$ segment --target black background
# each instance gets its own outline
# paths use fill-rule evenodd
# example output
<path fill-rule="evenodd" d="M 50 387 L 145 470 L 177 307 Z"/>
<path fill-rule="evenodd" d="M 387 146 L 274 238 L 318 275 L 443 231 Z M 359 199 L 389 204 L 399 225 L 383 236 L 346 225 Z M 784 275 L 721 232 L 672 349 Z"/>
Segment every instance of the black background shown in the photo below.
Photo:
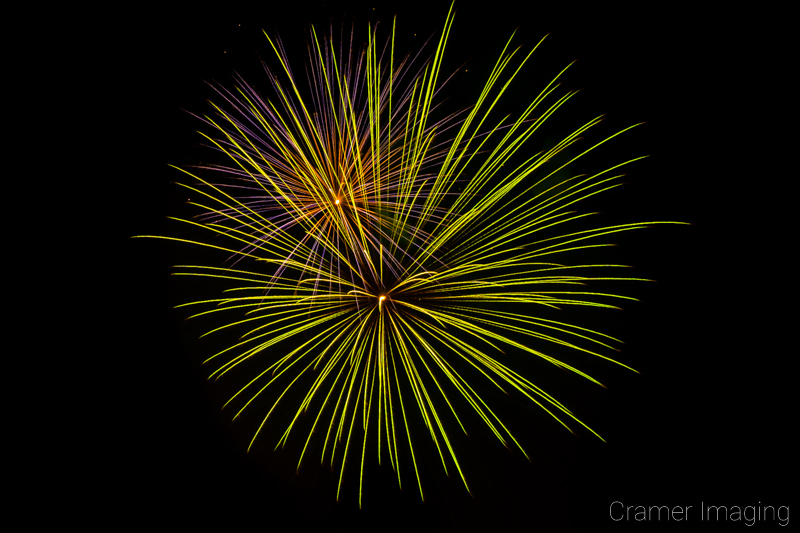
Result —
<path fill-rule="evenodd" d="M 611 161 L 644 154 L 652 156 L 629 172 L 628 184 L 605 197 L 601 207 L 623 221 L 676 220 L 694 224 L 653 228 L 618 238 L 615 261 L 637 266 L 637 276 L 658 280 L 624 289 L 641 301 L 597 321 L 626 340 L 622 360 L 641 371 L 640 376 L 610 365 L 600 371 L 607 391 L 575 377 L 572 408 L 607 440 L 605 444 L 583 431 L 576 436 L 538 416 L 519 424 L 534 461 L 481 437 L 464 449 L 474 499 L 455 478 L 445 479 L 435 457 L 423 467 L 424 505 L 409 478 L 402 493 L 390 472 L 373 471 L 365 482 L 365 508 L 357 509 L 357 479 L 347 481 L 341 502 L 335 502 L 336 477 L 312 465 L 299 476 L 284 473 L 297 455 L 247 457 L 240 435 L 223 412 L 200 364 L 206 351 L 172 306 L 183 301 L 184 289 L 168 275 L 178 255 L 169 244 L 129 236 L 170 232 L 165 216 L 184 212 L 184 193 L 171 184 L 178 172 L 166 165 L 192 163 L 201 154 L 198 122 L 181 109 L 205 113 L 210 95 L 204 79 L 230 85 L 232 68 L 259 86 L 258 54 L 277 66 L 261 28 L 281 36 L 297 70 L 304 60 L 307 25 L 356 20 L 356 36 L 364 38 L 366 21 L 380 20 L 387 37 L 394 14 L 403 39 L 397 49 L 411 52 L 442 27 L 447 3 L 409 3 L 372 9 L 373 4 L 303 2 L 295 5 L 220 5 L 209 11 L 131 13 L 110 18 L 93 45 L 105 85 L 98 114 L 112 137 L 107 154 L 115 162 L 99 185 L 116 198 L 112 224 L 99 230 L 112 258 L 113 317 L 102 316 L 102 371 L 91 379 L 100 385 L 90 426 L 85 475 L 95 479 L 73 511 L 94 519 L 147 526 L 249 528 L 270 531 L 285 527 L 359 531 L 401 527 L 463 531 L 559 531 L 654 526 L 609 520 L 609 504 L 693 506 L 688 522 L 661 524 L 671 529 L 699 528 L 699 505 L 788 505 L 789 450 L 795 448 L 788 405 L 790 376 L 785 361 L 795 355 L 778 341 L 788 320 L 774 296 L 780 285 L 759 266 L 774 250 L 771 237 L 754 229 L 761 200 L 739 159 L 742 153 L 730 130 L 745 99 L 730 95 L 745 77 L 759 77 L 761 67 L 746 52 L 744 32 L 711 13 L 548 6 L 522 7 L 499 1 L 477 7 L 459 4 L 442 72 L 449 72 L 470 61 L 451 85 L 453 105 L 473 100 L 506 39 L 519 27 L 514 42 L 528 50 L 549 32 L 508 101 L 517 102 L 540 90 L 542 77 L 578 58 L 564 82 L 564 89 L 583 88 L 562 118 L 574 125 L 606 112 L 609 131 L 643 121 L 647 123 L 607 149 Z"/>

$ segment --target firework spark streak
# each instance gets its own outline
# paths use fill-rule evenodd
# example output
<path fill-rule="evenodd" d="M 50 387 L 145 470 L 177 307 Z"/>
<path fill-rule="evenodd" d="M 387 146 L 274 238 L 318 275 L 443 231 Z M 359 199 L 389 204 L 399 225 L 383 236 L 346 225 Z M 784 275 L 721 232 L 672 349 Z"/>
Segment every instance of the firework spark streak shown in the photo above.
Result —
<path fill-rule="evenodd" d="M 303 390 L 277 446 L 293 441 L 302 445 L 297 466 L 308 460 L 316 437 L 321 440 L 321 460 L 338 469 L 338 499 L 347 460 L 360 459 L 359 504 L 369 441 L 376 445 L 379 462 L 391 464 L 402 487 L 400 464 L 410 460 L 420 494 L 424 499 L 410 417 L 421 417 L 447 473 L 455 471 L 470 490 L 446 428 L 454 423 L 467 433 L 461 410 L 468 405 L 503 445 L 525 450 L 480 393 L 486 385 L 526 397 L 567 428 L 578 425 L 595 434 L 571 410 L 503 362 L 505 349 L 526 353 L 599 385 L 593 377 L 541 351 L 552 343 L 629 368 L 605 355 L 618 340 L 584 327 L 538 317 L 537 309 L 577 306 L 616 308 L 614 301 L 634 299 L 587 288 L 594 281 L 639 279 L 614 275 L 623 265 L 562 263 L 572 252 L 607 246 L 599 237 L 668 222 L 646 222 L 575 230 L 575 223 L 592 214 L 569 210 L 578 202 L 619 185 L 620 169 L 643 157 L 628 160 L 590 175 L 555 178 L 575 161 L 632 128 L 627 128 L 584 148 L 575 157 L 555 159 L 603 119 L 594 117 L 549 149 L 530 150 L 544 123 L 576 93 L 556 94 L 562 69 L 515 120 L 495 119 L 490 112 L 537 46 L 521 59 L 508 41 L 474 106 L 436 119 L 442 57 L 454 17 L 451 9 L 431 60 L 394 56 L 395 25 L 388 41 L 379 44 L 376 28 L 370 25 L 366 47 L 355 50 L 353 32 L 336 46 L 332 31 L 325 37 L 312 28 L 307 74 L 310 97 L 303 95 L 280 40 L 266 36 L 280 63 L 280 74 L 267 70 L 276 99 L 267 101 L 240 77 L 235 92 L 216 86 L 220 99 L 212 116 L 199 117 L 215 134 L 204 136 L 230 163 L 199 167 L 219 181 L 182 169 L 201 215 L 180 222 L 203 229 L 209 237 L 198 241 L 159 236 L 141 236 L 186 242 L 226 253 L 226 266 L 177 265 L 175 275 L 217 278 L 231 284 L 220 298 L 185 303 L 179 306 L 199 310 L 190 316 L 213 315 L 223 323 L 205 335 L 241 326 L 249 329 L 238 341 L 205 360 L 217 380 L 237 368 L 258 363 L 260 369 L 223 406 L 238 416 L 266 405 L 249 447 L 266 436 L 265 425 L 287 393 Z M 314 419 L 309 430 L 296 423 L 306 413 Z"/>

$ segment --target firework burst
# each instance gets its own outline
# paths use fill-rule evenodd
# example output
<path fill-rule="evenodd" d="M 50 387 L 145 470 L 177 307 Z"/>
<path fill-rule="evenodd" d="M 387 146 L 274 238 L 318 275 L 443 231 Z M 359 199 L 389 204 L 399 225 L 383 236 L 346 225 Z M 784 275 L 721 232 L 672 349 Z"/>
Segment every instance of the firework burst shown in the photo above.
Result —
<path fill-rule="evenodd" d="M 525 450 L 480 392 L 487 386 L 523 396 L 569 429 L 578 425 L 595 434 L 568 408 L 504 362 L 504 349 L 529 354 L 599 385 L 595 378 L 545 352 L 553 344 L 630 368 L 606 355 L 618 340 L 587 328 L 542 317 L 538 310 L 568 306 L 615 308 L 614 301 L 634 298 L 591 290 L 591 282 L 638 279 L 613 274 L 623 265 L 566 263 L 571 252 L 610 245 L 597 238 L 665 222 L 646 222 L 575 230 L 588 214 L 572 211 L 575 203 L 619 185 L 620 168 L 643 158 L 630 159 L 591 175 L 557 178 L 576 160 L 634 127 L 627 128 L 584 148 L 574 157 L 557 159 L 603 118 L 591 119 L 551 147 L 531 149 L 549 118 L 576 93 L 556 94 L 563 69 L 514 120 L 494 119 L 490 112 L 536 48 L 523 57 L 507 43 L 476 103 L 468 109 L 436 119 L 442 57 L 454 17 L 450 12 L 431 59 L 394 56 L 394 26 L 386 42 L 378 42 L 376 28 L 370 25 L 366 47 L 356 50 L 352 30 L 347 40 L 311 31 L 307 75 L 310 92 L 304 95 L 280 40 L 267 37 L 280 63 L 280 74 L 267 70 L 275 97 L 267 101 L 240 77 L 234 92 L 216 86 L 220 99 L 213 115 L 200 117 L 213 133 L 203 135 L 229 162 L 181 171 L 193 181 L 179 184 L 192 191 L 200 214 L 192 219 L 174 219 L 204 230 L 209 238 L 193 241 L 171 237 L 146 236 L 188 242 L 225 253 L 229 259 L 216 265 L 177 265 L 175 274 L 222 279 L 231 286 L 218 298 L 179 305 L 199 310 L 190 317 L 213 316 L 222 324 L 205 335 L 247 328 L 242 337 L 204 362 L 213 367 L 210 378 L 222 379 L 238 368 L 257 369 L 224 406 L 234 417 L 264 408 L 249 447 L 267 436 L 263 429 L 283 398 L 302 390 L 276 446 L 299 442 L 298 468 L 319 447 L 322 461 L 338 469 L 340 492 L 347 459 L 359 458 L 361 488 L 369 441 L 375 444 L 379 461 L 391 464 L 402 487 L 401 463 L 410 462 L 420 495 L 424 498 L 420 477 L 410 417 L 420 418 L 439 454 L 445 472 L 455 470 L 470 490 L 452 444 L 451 426 L 467 432 L 461 409 L 472 410 L 503 445 Z M 297 422 L 305 415 L 314 420 L 307 428 Z"/>

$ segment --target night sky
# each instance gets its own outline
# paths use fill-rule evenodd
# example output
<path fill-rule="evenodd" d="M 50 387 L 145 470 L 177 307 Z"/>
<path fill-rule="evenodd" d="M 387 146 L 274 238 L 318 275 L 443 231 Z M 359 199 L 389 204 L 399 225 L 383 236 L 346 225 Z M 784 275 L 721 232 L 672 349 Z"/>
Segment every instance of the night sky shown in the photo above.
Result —
<path fill-rule="evenodd" d="M 738 36 L 713 29 L 710 15 L 688 17 L 658 11 L 584 10 L 580 6 L 520 9 L 505 2 L 488 2 L 481 9 L 459 4 L 442 71 L 443 76 L 468 63 L 450 83 L 448 106 L 473 101 L 507 38 L 518 27 L 514 42 L 526 51 L 550 33 L 507 96 L 508 111 L 521 111 L 557 70 L 578 59 L 563 80 L 562 90 L 584 88 L 550 124 L 579 125 L 604 112 L 609 117 L 596 135 L 647 122 L 604 150 L 596 166 L 646 154 L 652 157 L 628 169 L 627 183 L 591 205 L 613 221 L 670 220 L 690 222 L 693 226 L 662 226 L 615 237 L 614 262 L 634 265 L 636 276 L 658 281 L 626 285 L 620 292 L 641 299 L 618 311 L 602 311 L 575 319 L 625 340 L 620 359 L 640 371 L 640 376 L 612 364 L 587 363 L 608 391 L 577 377 L 536 379 L 607 439 L 605 444 L 583 430 L 575 436 L 527 406 L 508 412 L 533 460 L 508 451 L 479 428 L 460 444 L 474 499 L 456 477 L 445 478 L 438 457 L 429 454 L 420 462 L 427 501 L 422 504 L 410 475 L 401 493 L 390 469 L 369 465 L 363 510 L 358 510 L 355 466 L 338 505 L 335 500 L 337 477 L 310 461 L 299 476 L 292 475 L 298 449 L 246 455 L 247 434 L 219 410 L 221 394 L 200 364 L 209 351 L 175 305 L 193 297 L 192 286 L 168 275 L 184 250 L 165 242 L 127 238 L 139 234 L 172 234 L 166 216 L 186 213 L 184 192 L 169 183 L 180 175 L 167 164 L 186 165 L 203 159 L 199 122 L 183 110 L 208 113 L 209 80 L 231 87 L 234 69 L 258 88 L 269 88 L 258 57 L 279 67 L 261 29 L 282 38 L 297 73 L 303 68 L 307 25 L 348 24 L 355 18 L 358 41 L 365 39 L 367 21 L 380 20 L 385 38 L 397 13 L 398 52 L 413 52 L 444 23 L 448 3 L 402 3 L 392 8 L 346 2 L 294 2 L 276 9 L 266 3 L 256 8 L 221 3 L 211 12 L 131 14 L 96 42 L 115 50 L 104 92 L 103 119 L 120 124 L 103 129 L 115 138 L 116 169 L 108 179 L 121 203 L 109 230 L 117 258 L 114 290 L 126 301 L 108 331 L 108 363 L 96 425 L 97 492 L 88 495 L 102 520 L 189 529 L 214 524 L 228 531 L 244 525 L 268 532 L 284 527 L 355 531 L 402 527 L 464 531 L 579 531 L 594 526 L 651 528 L 656 525 L 610 521 L 609 505 L 616 500 L 628 505 L 790 505 L 789 494 L 782 489 L 790 450 L 788 377 L 782 362 L 792 354 L 768 333 L 786 321 L 775 306 L 753 307 L 755 286 L 744 280 L 754 238 L 740 218 L 741 194 L 731 192 L 735 166 L 724 165 L 716 134 L 722 112 L 713 95 L 731 84 L 730 60 L 715 53 L 720 41 Z M 666 523 L 675 530 L 699 524 Z"/>

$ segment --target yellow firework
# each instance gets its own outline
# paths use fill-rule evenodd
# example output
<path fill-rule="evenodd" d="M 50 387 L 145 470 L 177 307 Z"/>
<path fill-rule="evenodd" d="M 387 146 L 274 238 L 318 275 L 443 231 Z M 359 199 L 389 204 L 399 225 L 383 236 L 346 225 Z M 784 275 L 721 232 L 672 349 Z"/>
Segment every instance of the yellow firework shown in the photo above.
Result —
<path fill-rule="evenodd" d="M 217 278 L 232 284 L 220 298 L 181 304 L 200 310 L 191 316 L 220 316 L 221 325 L 205 335 L 245 326 L 249 331 L 204 363 L 214 366 L 210 378 L 219 379 L 237 368 L 259 369 L 224 405 L 238 416 L 247 410 L 264 408 L 251 448 L 282 399 L 303 389 L 277 446 L 295 438 L 301 450 L 297 467 L 308 458 L 316 435 L 321 441 L 321 460 L 338 468 L 340 492 L 347 458 L 360 457 L 361 487 L 369 440 L 376 444 L 378 459 L 394 467 L 402 487 L 400 463 L 409 460 L 423 496 L 410 417 L 421 419 L 437 449 L 445 472 L 455 469 L 469 490 L 447 429 L 454 423 L 466 433 L 460 409 L 471 409 L 502 444 L 523 448 L 480 393 L 488 386 L 525 396 L 567 428 L 573 423 L 589 429 L 568 408 L 508 365 L 502 349 L 514 349 L 598 383 L 593 377 L 543 352 L 552 343 L 627 367 L 603 354 L 617 340 L 593 330 L 541 317 L 540 310 L 574 305 L 613 308 L 615 300 L 633 298 L 590 290 L 591 281 L 637 278 L 583 274 L 622 265 L 564 263 L 574 251 L 609 246 L 596 238 L 664 222 L 647 222 L 574 230 L 575 224 L 591 214 L 572 211 L 577 202 L 619 185 L 620 170 L 641 156 L 591 174 L 557 179 L 574 161 L 635 126 L 588 145 L 572 158 L 556 158 L 603 118 L 591 119 L 552 147 L 535 149 L 542 126 L 576 93 L 556 94 L 560 72 L 514 120 L 495 120 L 490 112 L 536 48 L 523 57 L 507 43 L 474 106 L 464 112 L 433 119 L 443 54 L 453 19 L 450 12 L 432 58 L 417 69 L 410 57 L 394 58 L 394 26 L 386 46 L 378 44 L 374 27 L 361 53 L 336 54 L 331 38 L 311 33 L 310 97 L 303 95 L 278 41 L 269 39 L 284 73 L 270 76 L 277 98 L 266 101 L 242 80 L 234 92 L 218 89 L 223 101 L 205 121 L 215 132 L 205 137 L 230 158 L 228 164 L 214 167 L 219 183 L 182 170 L 202 215 L 183 222 L 206 230 L 209 239 L 187 242 L 225 252 L 232 261 L 226 266 L 178 265 L 176 274 Z M 314 418 L 310 428 L 296 424 L 305 413 Z"/>

